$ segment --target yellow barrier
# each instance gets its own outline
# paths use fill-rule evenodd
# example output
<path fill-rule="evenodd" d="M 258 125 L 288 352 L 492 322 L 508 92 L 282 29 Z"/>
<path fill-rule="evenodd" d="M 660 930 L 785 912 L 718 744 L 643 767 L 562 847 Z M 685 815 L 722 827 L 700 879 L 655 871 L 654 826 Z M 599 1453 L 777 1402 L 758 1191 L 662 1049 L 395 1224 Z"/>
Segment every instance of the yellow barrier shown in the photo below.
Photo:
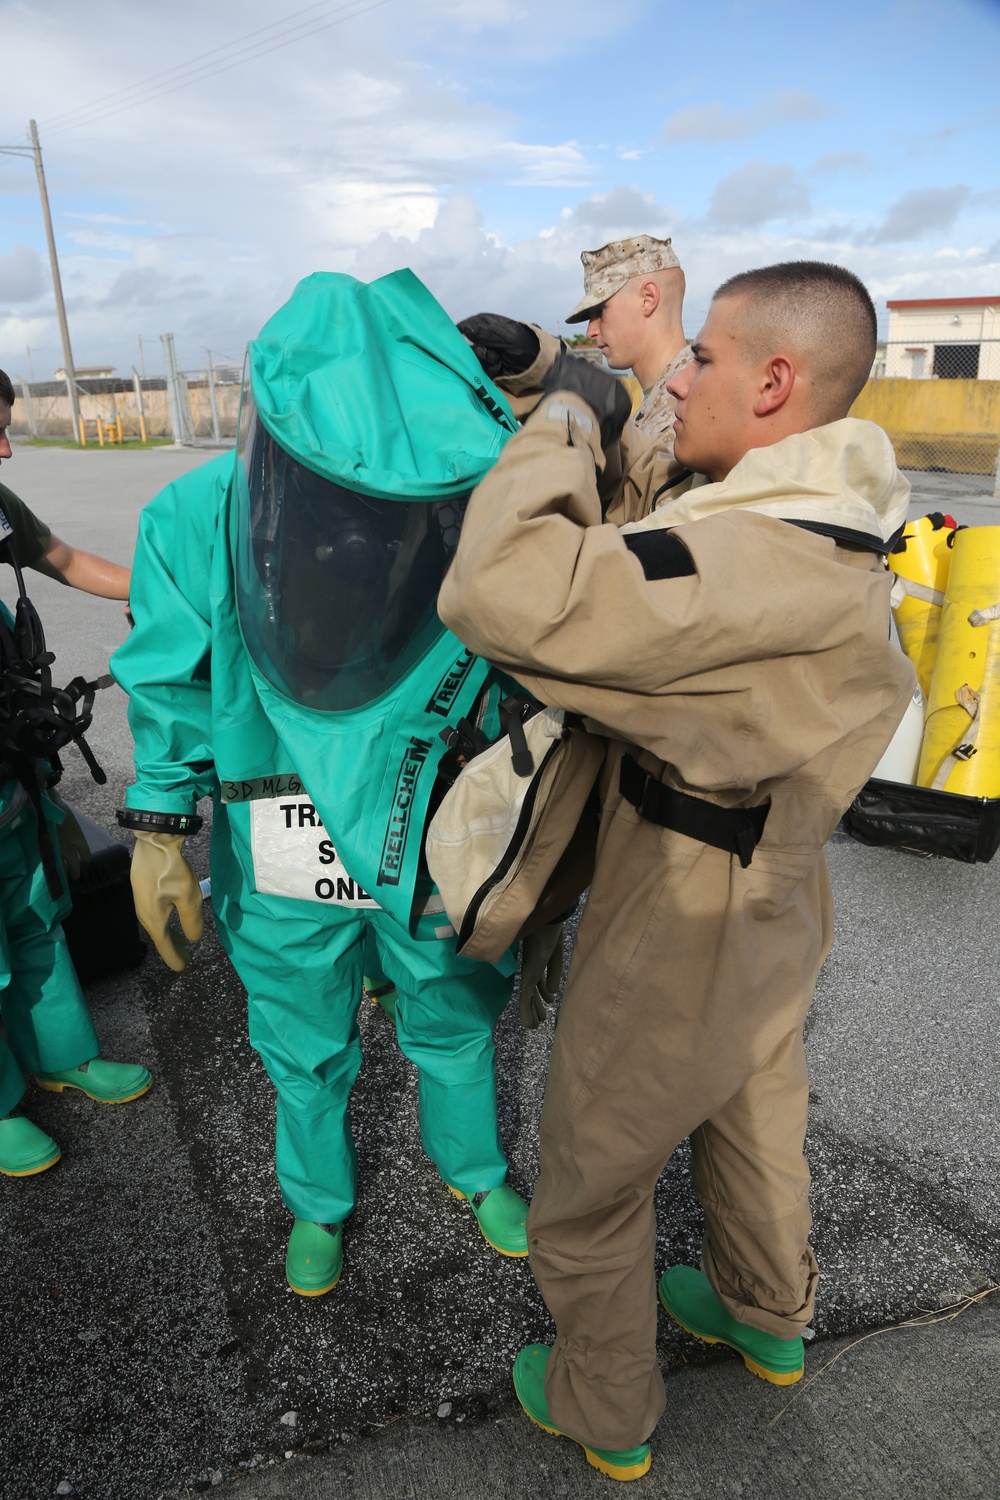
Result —
<path fill-rule="evenodd" d="M 849 415 L 870 420 L 884 428 L 892 442 L 900 467 L 984 474 L 994 473 L 1000 444 L 1000 381 L 971 379 L 907 379 L 894 377 L 869 380 L 854 404 Z"/>

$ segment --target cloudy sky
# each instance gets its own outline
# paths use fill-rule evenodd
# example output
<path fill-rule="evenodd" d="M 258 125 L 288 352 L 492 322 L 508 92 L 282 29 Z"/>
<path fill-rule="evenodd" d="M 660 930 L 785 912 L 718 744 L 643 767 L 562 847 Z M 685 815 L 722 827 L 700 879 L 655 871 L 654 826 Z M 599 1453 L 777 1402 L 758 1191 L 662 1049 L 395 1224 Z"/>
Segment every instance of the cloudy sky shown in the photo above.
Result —
<path fill-rule="evenodd" d="M 149 375 L 162 372 L 161 332 L 173 331 L 182 367 L 235 357 L 302 275 L 325 268 L 369 279 L 409 264 L 456 317 L 484 308 L 535 319 L 553 330 L 583 292 L 578 252 L 631 232 L 671 235 L 688 275 L 687 333 L 696 332 L 715 284 L 736 270 L 800 256 L 836 260 L 860 272 L 876 297 L 1000 295 L 1000 0 L 842 0 L 828 7 L 804 0 L 710 0 L 684 5 L 648 0 L 289 0 L 280 20 L 272 0 L 104 0 L 97 10 L 76 0 L 0 0 L 0 147 L 25 146 L 32 117 L 40 132 L 76 365 L 110 362 L 123 374 L 142 357 Z M 30 158 L 0 154 L 0 367 L 42 379 L 62 362 L 36 179 Z"/>

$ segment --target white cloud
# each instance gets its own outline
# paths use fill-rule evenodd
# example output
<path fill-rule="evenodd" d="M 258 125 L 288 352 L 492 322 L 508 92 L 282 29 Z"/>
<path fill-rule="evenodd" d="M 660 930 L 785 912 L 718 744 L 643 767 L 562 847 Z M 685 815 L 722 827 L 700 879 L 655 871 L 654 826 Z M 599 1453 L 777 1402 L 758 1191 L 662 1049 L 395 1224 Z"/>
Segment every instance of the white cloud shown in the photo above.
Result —
<path fill-rule="evenodd" d="M 822 177 L 829 177 L 844 172 L 865 172 L 871 170 L 874 164 L 867 152 L 859 150 L 841 150 L 836 152 L 825 154 L 817 159 L 808 170 L 811 174 Z"/>
<path fill-rule="evenodd" d="M 500 158 L 509 157 L 519 173 L 513 180 L 538 185 L 566 186 L 571 185 L 583 185 L 594 181 L 597 176 L 595 168 L 587 160 L 575 141 L 552 146 L 544 145 L 530 145 L 508 142 L 500 149 Z"/>
<path fill-rule="evenodd" d="M 719 182 L 715 187 L 706 217 L 710 223 L 739 227 L 759 226 L 776 219 L 806 218 L 811 211 L 810 191 L 795 169 L 790 164 L 750 161 Z"/>
<path fill-rule="evenodd" d="M 21 303 L 35 301 L 45 292 L 46 278 L 38 252 L 22 244 L 15 244 L 11 253 L 0 257 L 0 298 L 9 303 Z"/>
<path fill-rule="evenodd" d="M 962 209 L 970 198 L 970 189 L 962 183 L 948 187 L 934 187 L 912 190 L 901 195 L 891 204 L 882 223 L 872 231 L 859 237 L 876 245 L 913 239 L 929 233 L 938 233 L 951 228 Z"/>
<path fill-rule="evenodd" d="M 668 143 L 709 143 L 744 137 L 783 121 L 802 122 L 822 119 L 833 112 L 833 105 L 818 96 L 799 90 L 784 90 L 770 97 L 763 98 L 750 108 L 730 111 L 719 101 L 687 107 L 672 114 L 662 125 L 661 138 Z"/>
<path fill-rule="evenodd" d="M 929 133 L 950 123 L 938 96 L 916 95 L 888 105 L 875 88 L 860 115 L 853 106 L 873 77 L 842 73 L 836 94 L 764 90 L 773 76 L 818 78 L 806 68 L 789 72 L 788 27 L 778 49 L 755 11 L 733 12 L 726 39 L 710 16 L 692 16 L 689 49 L 705 66 L 691 80 L 645 63 L 674 38 L 676 24 L 654 0 L 551 0 L 543 7 L 526 0 L 394 0 L 298 43 L 159 97 L 150 87 L 141 106 L 57 132 L 60 115 L 202 55 L 207 61 L 255 28 L 274 25 L 277 12 L 260 0 L 174 0 L 170 9 L 104 0 L 99 29 L 76 0 L 8 0 L 3 6 L 5 67 L 0 139 L 20 139 L 32 114 L 39 120 L 75 354 L 80 364 L 109 360 L 124 368 L 136 355 L 136 339 L 174 330 L 182 364 L 203 361 L 205 344 L 235 356 L 301 277 L 319 269 L 347 270 L 367 278 L 410 263 L 456 315 L 490 307 L 554 324 L 582 294 L 580 251 L 630 233 L 670 234 L 687 271 L 691 322 L 698 323 L 714 286 L 735 270 L 799 255 L 843 260 L 893 293 L 897 278 L 925 279 L 938 295 L 990 291 L 997 283 L 997 220 L 985 127 L 962 136 L 963 160 L 933 177 L 972 185 L 963 213 L 948 226 L 948 202 L 906 201 L 915 179 L 883 143 L 877 174 L 863 149 L 897 129 L 901 160 L 916 120 Z M 0 231 L 1 365 L 28 341 L 39 367 L 61 362 L 32 164 L 0 157 L 6 219 Z M 745 74 L 759 94 L 712 96 L 713 39 L 731 48 L 740 29 L 747 35 Z M 741 134 L 775 131 L 755 163 L 731 145 Z M 884 235 L 924 222 L 933 232 L 897 241 Z M 670 114 L 662 99 L 707 101 Z M 934 256 L 944 239 L 962 258 Z M 837 110 L 836 129 L 811 125 Z"/>

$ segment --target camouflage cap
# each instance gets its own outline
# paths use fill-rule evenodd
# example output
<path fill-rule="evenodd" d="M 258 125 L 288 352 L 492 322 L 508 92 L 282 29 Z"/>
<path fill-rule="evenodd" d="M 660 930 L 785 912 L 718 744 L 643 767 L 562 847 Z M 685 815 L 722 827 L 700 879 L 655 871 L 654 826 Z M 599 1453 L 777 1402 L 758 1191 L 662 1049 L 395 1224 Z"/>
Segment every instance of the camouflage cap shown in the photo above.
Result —
<path fill-rule="evenodd" d="M 582 252 L 581 259 L 584 269 L 584 296 L 564 321 L 570 323 L 588 320 L 593 310 L 605 302 L 633 277 L 655 271 L 680 267 L 680 263 L 672 247 L 670 239 L 662 240 L 644 234 L 608 243 L 596 250 Z"/>

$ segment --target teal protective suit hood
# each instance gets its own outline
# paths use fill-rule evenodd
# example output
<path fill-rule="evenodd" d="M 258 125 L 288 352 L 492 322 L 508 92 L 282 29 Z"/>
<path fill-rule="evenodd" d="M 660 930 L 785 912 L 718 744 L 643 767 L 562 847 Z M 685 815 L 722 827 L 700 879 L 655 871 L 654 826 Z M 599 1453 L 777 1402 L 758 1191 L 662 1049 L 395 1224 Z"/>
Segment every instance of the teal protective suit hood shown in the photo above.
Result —
<path fill-rule="evenodd" d="M 273 439 L 313 472 L 367 495 L 388 498 L 436 499 L 468 492 L 493 464 L 505 439 L 517 426 L 504 396 L 484 374 L 475 355 L 444 310 L 410 270 L 401 270 L 367 285 L 343 274 L 317 273 L 299 283 L 291 299 L 267 323 L 247 351 L 248 376 L 258 414 Z"/>
<path fill-rule="evenodd" d="M 112 662 L 116 677 L 130 693 L 138 779 L 126 797 L 129 807 L 184 812 L 209 790 L 227 804 L 250 803 L 257 890 L 359 906 L 377 904 L 415 932 L 412 910 L 424 823 L 444 744 L 439 731 L 470 712 L 491 670 L 442 625 L 435 608 L 438 585 L 456 544 L 466 496 L 489 469 L 517 425 L 507 404 L 445 312 L 411 272 L 400 271 L 367 285 L 345 275 L 319 273 L 305 279 L 249 346 L 236 459 L 219 459 L 167 489 L 144 512 L 136 558 L 133 608 L 162 620 L 170 596 L 175 630 L 137 629 Z M 325 852 L 288 806 L 296 787 L 321 820 Z M 303 836 L 299 850 L 281 846 L 296 816 Z M 173 711 L 163 712 L 168 684 Z"/>

